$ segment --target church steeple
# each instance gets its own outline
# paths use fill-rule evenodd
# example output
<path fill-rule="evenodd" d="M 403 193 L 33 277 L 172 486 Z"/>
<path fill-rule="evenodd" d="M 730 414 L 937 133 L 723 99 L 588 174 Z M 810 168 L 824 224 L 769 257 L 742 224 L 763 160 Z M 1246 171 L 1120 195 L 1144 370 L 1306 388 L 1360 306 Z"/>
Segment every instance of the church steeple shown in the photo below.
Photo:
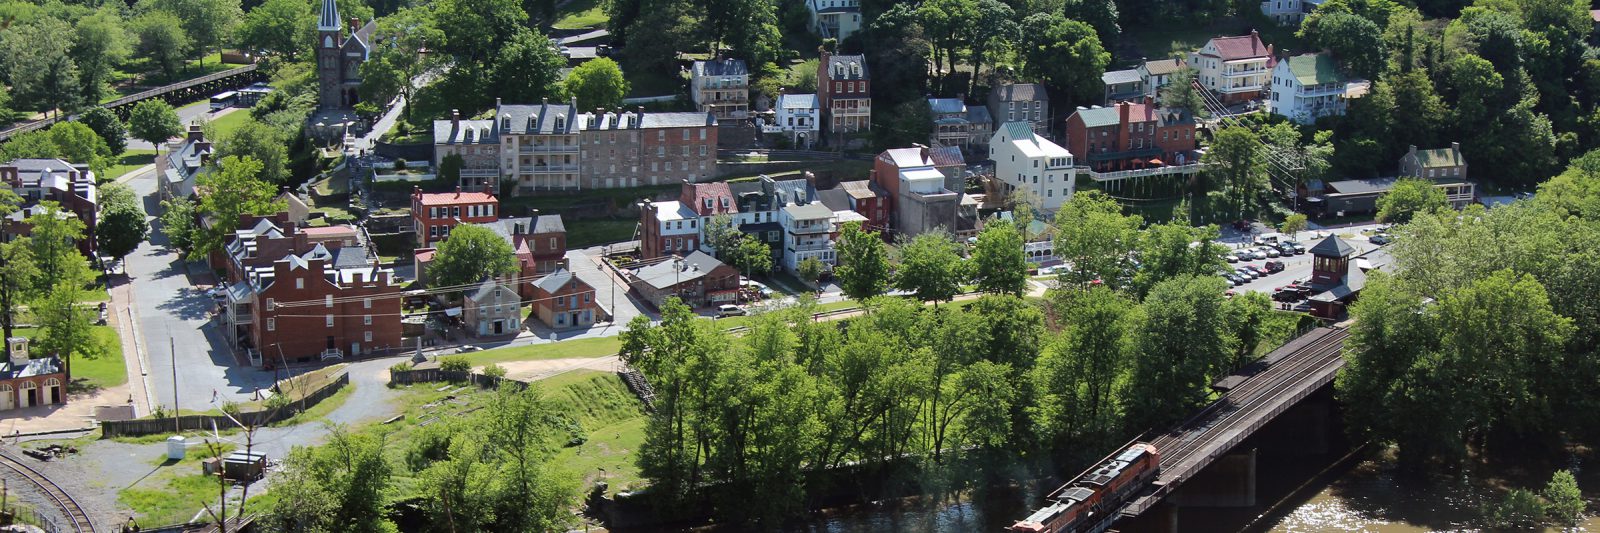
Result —
<path fill-rule="evenodd" d="M 318 30 L 323 32 L 332 31 L 340 31 L 341 27 L 341 21 L 338 12 L 335 0 L 322 0 Z"/>

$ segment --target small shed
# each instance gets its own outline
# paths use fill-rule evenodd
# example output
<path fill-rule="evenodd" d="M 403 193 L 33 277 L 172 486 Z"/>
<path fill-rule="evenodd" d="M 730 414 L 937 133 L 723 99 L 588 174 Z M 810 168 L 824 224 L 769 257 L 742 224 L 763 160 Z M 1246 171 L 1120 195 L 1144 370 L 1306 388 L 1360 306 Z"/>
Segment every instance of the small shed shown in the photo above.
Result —
<path fill-rule="evenodd" d="M 264 453 L 254 452 L 234 451 L 223 458 L 223 469 L 224 477 L 231 480 L 246 481 L 252 481 L 259 480 L 264 474 L 267 461 L 267 457 Z"/>

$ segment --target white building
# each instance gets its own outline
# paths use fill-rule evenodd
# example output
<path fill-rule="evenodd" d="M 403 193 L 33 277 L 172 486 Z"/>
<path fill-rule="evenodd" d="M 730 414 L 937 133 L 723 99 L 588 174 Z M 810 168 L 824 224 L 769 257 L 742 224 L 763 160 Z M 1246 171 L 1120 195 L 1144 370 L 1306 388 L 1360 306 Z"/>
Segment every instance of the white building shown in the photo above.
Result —
<path fill-rule="evenodd" d="M 990 141 L 990 159 L 995 162 L 995 177 L 1005 184 L 1008 192 L 1024 189 L 1033 194 L 1041 209 L 1053 212 L 1070 199 L 1074 191 L 1075 171 L 1073 167 L 1073 155 L 1066 149 L 1035 133 L 1028 122 L 1012 122 L 999 127 Z"/>
<path fill-rule="evenodd" d="M 779 221 L 783 228 L 783 260 L 784 266 L 790 273 L 798 273 L 798 265 L 808 258 L 814 258 L 831 268 L 836 263 L 836 257 L 832 234 L 835 229 L 834 212 L 819 201 L 811 204 L 786 206 L 780 210 Z"/>
<path fill-rule="evenodd" d="M 821 38 L 833 38 L 841 41 L 860 29 L 862 24 L 859 0 L 807 0 L 807 8 L 811 15 L 812 26 Z"/>
<path fill-rule="evenodd" d="M 798 148 L 809 148 L 817 136 L 820 126 L 820 106 L 818 96 L 814 93 L 809 94 L 784 94 L 779 96 L 775 109 L 776 126 L 789 135 L 794 146 Z"/>
<path fill-rule="evenodd" d="M 1253 30 L 1249 35 L 1242 36 L 1213 38 L 1198 51 L 1191 53 L 1188 59 L 1189 67 L 1196 69 L 1196 79 L 1204 87 L 1217 94 L 1224 103 L 1231 104 L 1259 98 L 1268 85 L 1273 61 L 1273 48 L 1262 43 L 1257 31 Z"/>
<path fill-rule="evenodd" d="M 1322 4 L 1324 0 L 1266 0 L 1261 2 L 1261 10 L 1264 15 L 1281 25 L 1299 25 L 1304 19 L 1308 15 Z"/>
<path fill-rule="evenodd" d="M 1268 104 L 1270 112 L 1283 116 L 1299 124 L 1311 124 L 1321 117 L 1344 115 L 1349 99 L 1364 96 L 1370 87 L 1370 81 L 1346 78 L 1328 53 L 1298 55 L 1278 62 L 1273 71 Z"/>

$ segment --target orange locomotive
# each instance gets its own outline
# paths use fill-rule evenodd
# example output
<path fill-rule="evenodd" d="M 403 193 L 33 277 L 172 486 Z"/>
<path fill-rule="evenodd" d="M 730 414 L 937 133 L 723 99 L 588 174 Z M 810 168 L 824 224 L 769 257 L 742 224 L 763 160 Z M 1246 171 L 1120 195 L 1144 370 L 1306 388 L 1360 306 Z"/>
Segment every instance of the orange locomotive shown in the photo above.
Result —
<path fill-rule="evenodd" d="M 1056 491 L 1047 498 L 1048 505 L 1009 527 L 1008 531 L 1028 533 L 1099 533 L 1109 528 L 1124 504 L 1154 479 L 1159 470 L 1159 451 L 1148 443 L 1135 443 L 1114 457 L 1108 458 Z"/>

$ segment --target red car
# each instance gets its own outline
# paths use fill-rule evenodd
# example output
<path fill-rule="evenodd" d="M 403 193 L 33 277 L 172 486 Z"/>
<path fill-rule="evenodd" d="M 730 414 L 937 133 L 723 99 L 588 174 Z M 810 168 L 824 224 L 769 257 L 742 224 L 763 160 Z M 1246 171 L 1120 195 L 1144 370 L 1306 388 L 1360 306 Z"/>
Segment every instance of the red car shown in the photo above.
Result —
<path fill-rule="evenodd" d="M 1268 261 L 1263 265 L 1266 272 L 1271 273 L 1275 273 L 1283 271 L 1285 268 L 1285 264 L 1281 261 Z"/>

